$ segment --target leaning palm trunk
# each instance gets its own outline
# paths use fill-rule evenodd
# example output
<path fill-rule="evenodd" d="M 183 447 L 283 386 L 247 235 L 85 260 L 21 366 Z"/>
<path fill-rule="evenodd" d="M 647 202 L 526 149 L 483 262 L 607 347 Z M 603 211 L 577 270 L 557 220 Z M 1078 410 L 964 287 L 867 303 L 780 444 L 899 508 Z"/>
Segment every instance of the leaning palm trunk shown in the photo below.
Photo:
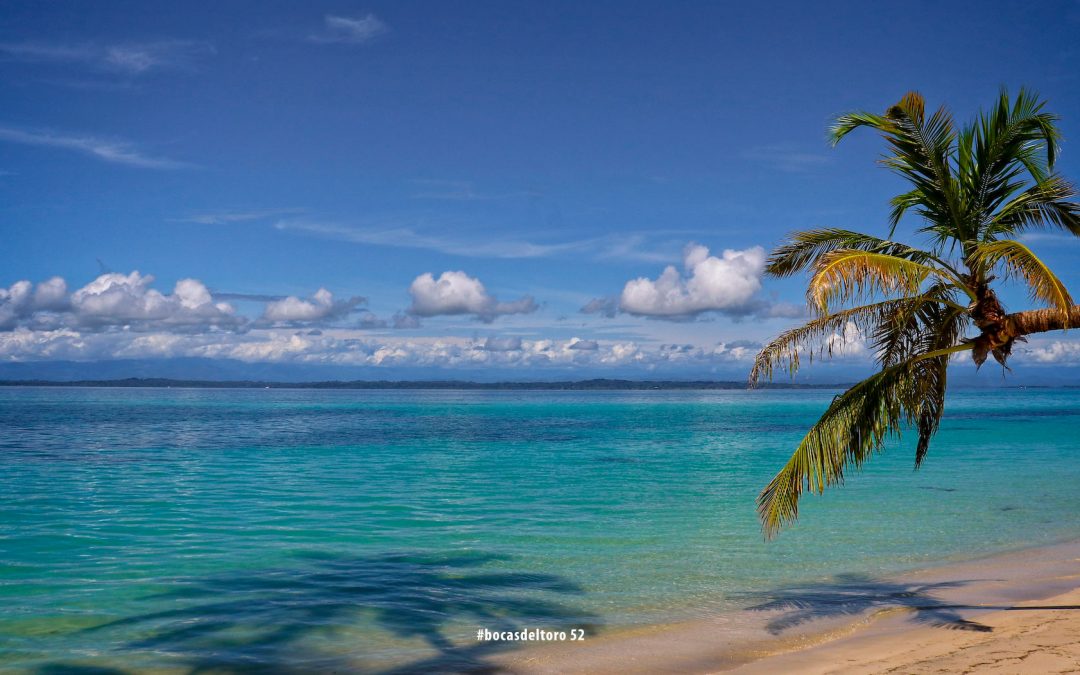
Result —
<path fill-rule="evenodd" d="M 881 371 L 839 395 L 807 434 L 787 464 L 760 494 L 757 505 L 767 537 L 797 517 L 800 494 L 843 482 L 845 471 L 858 467 L 908 428 L 917 433 L 916 468 L 923 460 L 944 413 L 947 373 L 953 355 L 970 350 L 977 368 L 990 356 L 1006 368 L 1015 343 L 1032 334 L 1080 326 L 1080 308 L 1054 273 L 1019 237 L 1033 228 L 1061 229 L 1080 236 L 1080 204 L 1070 200 L 1076 193 L 1074 186 L 1053 171 L 1059 137 L 1053 115 L 1043 112 L 1044 103 L 1023 90 L 1013 101 L 1004 91 L 992 109 L 958 132 L 944 108 L 927 117 L 922 97 L 911 92 L 883 115 L 852 113 L 839 117 L 831 132 L 835 143 L 859 126 L 879 130 L 892 149 L 882 163 L 909 181 L 912 190 L 893 198 L 888 239 L 845 230 L 827 229 L 799 232 L 772 253 L 766 272 L 778 278 L 809 271 L 807 301 L 815 316 L 808 324 L 787 331 L 761 349 L 750 376 L 752 386 L 782 368 L 794 375 L 803 360 L 831 354 L 836 335 L 854 325 L 872 345 Z M 1048 308 L 1008 313 L 998 297 L 994 282 L 999 278 L 1026 284 L 1032 299 Z M 891 240 L 898 225 L 909 210 L 922 217 L 925 225 L 917 230 L 929 239 L 929 247 L 919 248 Z"/>
<path fill-rule="evenodd" d="M 1011 353 L 1012 347 L 1016 341 L 1026 341 L 1026 335 L 1067 329 L 1072 326 L 1080 326 L 1080 305 L 1074 305 L 1066 310 L 1056 309 L 1031 310 L 1002 316 L 994 321 L 980 326 L 982 333 L 971 341 L 974 361 L 980 366 L 986 359 L 986 354 L 994 354 L 1003 365 Z"/>
<path fill-rule="evenodd" d="M 1031 310 L 1012 314 L 1005 316 L 1005 332 L 1014 337 L 1026 336 L 1033 334 L 1061 330 L 1080 325 L 1080 305 L 1073 305 L 1066 316 L 1056 309 Z"/>

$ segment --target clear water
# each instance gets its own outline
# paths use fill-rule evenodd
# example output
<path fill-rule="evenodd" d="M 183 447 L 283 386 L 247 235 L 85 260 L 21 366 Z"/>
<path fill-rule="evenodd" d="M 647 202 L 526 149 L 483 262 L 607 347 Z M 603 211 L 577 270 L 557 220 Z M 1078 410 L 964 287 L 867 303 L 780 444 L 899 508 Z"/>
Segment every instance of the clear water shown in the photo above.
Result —
<path fill-rule="evenodd" d="M 892 448 L 840 490 L 805 500 L 800 523 L 771 543 L 761 540 L 753 498 L 835 393 L 823 391 L 695 392 L 530 392 L 88 389 L 0 389 L 0 669 L 47 672 L 394 670 L 448 670 L 480 663 L 487 647 L 474 642 L 477 628 L 527 627 L 605 631 L 630 624 L 671 621 L 745 606 L 746 593 L 847 572 L 875 575 L 955 558 L 1080 536 L 1080 390 L 953 391 L 945 423 L 922 470 L 913 474 L 911 443 Z"/>

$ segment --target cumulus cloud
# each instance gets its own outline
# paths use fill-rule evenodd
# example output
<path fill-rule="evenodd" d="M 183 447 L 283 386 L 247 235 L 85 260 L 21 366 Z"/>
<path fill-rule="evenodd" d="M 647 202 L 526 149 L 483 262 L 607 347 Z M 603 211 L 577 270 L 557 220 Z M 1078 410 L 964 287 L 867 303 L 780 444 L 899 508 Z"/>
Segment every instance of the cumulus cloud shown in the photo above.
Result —
<path fill-rule="evenodd" d="M 33 304 L 35 310 L 60 312 L 68 308 L 69 302 L 66 281 L 60 277 L 53 277 L 37 284 L 34 291 Z"/>
<path fill-rule="evenodd" d="M 0 288 L 0 330 L 10 331 L 18 327 L 40 330 L 70 329 L 84 332 L 97 332 L 116 328 L 141 332 L 164 330 L 179 332 L 195 332 L 216 329 L 236 330 L 245 327 L 247 320 L 237 315 L 233 306 L 214 297 L 203 283 L 195 279 L 180 279 L 174 286 L 172 293 L 166 294 L 152 288 L 154 277 L 134 271 L 129 274 L 109 273 L 101 275 L 84 286 L 69 293 L 67 282 L 58 276 L 36 284 L 26 280 L 18 281 L 6 289 Z"/>
<path fill-rule="evenodd" d="M 618 305 L 621 310 L 634 315 L 673 320 L 684 320 L 709 311 L 718 311 L 744 315 L 761 288 L 761 278 L 765 263 L 765 250 L 758 246 L 740 251 L 727 249 L 718 257 L 710 255 L 707 247 L 699 245 L 689 245 L 684 252 L 684 273 L 669 265 L 656 280 L 643 277 L 627 282 L 621 294 Z"/>
<path fill-rule="evenodd" d="M 39 311 L 56 311 L 64 308 L 67 303 L 67 287 L 63 279 L 55 277 L 37 285 L 36 289 L 30 281 L 24 280 L 16 282 L 6 289 L 0 287 L 0 330 L 9 330 L 15 327 L 20 320 L 32 316 Z"/>
<path fill-rule="evenodd" d="M 593 340 L 586 340 L 574 337 L 567 346 L 567 349 L 583 351 L 595 351 L 599 349 L 599 345 L 597 341 Z"/>
<path fill-rule="evenodd" d="M 211 327 L 236 328 L 244 321 L 235 315 L 235 309 L 228 303 L 214 301 L 210 292 L 200 281 L 193 279 L 182 279 L 175 284 L 172 294 L 166 295 L 150 287 L 155 277 L 134 271 L 127 275 L 112 273 L 102 275 L 70 295 L 71 311 L 79 328 L 96 329 L 119 326 L 142 330 L 159 329 L 165 327 L 177 330 L 203 330 Z"/>
<path fill-rule="evenodd" d="M 755 357 L 762 347 L 761 343 L 745 340 L 737 340 L 729 342 L 720 342 L 716 344 L 712 351 L 713 356 L 724 358 L 736 361 L 749 361 Z"/>
<path fill-rule="evenodd" d="M 437 279 L 430 273 L 421 274 L 411 284 L 409 290 L 413 302 L 407 313 L 419 317 L 430 317 L 444 315 L 471 315 L 481 321 L 489 323 L 499 316 L 513 314 L 525 314 L 537 311 L 538 305 L 530 295 L 511 302 L 501 302 L 488 293 L 479 279 L 472 277 L 461 271 L 445 271 Z"/>
<path fill-rule="evenodd" d="M 308 37 L 311 41 L 319 43 L 334 43 L 363 44 L 368 43 L 389 32 L 389 27 L 372 12 L 360 17 L 351 17 L 335 15 L 325 15 L 323 30 Z"/>
<path fill-rule="evenodd" d="M 340 318 L 346 316 L 367 300 L 363 297 L 355 296 L 345 300 L 335 301 L 331 292 L 321 287 L 310 299 L 302 299 L 295 296 L 290 296 L 267 304 L 262 316 L 263 320 L 274 323 L 306 323 Z"/>

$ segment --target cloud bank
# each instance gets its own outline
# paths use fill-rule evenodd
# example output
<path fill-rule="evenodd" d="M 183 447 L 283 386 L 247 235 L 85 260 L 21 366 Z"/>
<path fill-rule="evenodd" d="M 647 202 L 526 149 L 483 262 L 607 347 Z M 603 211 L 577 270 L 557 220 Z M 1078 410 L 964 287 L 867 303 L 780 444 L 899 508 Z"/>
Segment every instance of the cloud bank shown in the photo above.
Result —
<path fill-rule="evenodd" d="M 433 338 L 372 338 L 347 329 L 300 330 L 260 329 L 239 333 L 112 332 L 84 333 L 68 328 L 39 332 L 22 327 L 0 334 L 0 362 L 11 361 L 198 358 L 225 359 L 254 363 L 387 367 L 471 368 L 476 367 L 543 369 L 606 368 L 616 369 L 629 367 L 646 372 L 674 367 L 710 369 L 721 365 L 745 368 L 754 350 L 727 349 L 722 344 L 703 347 L 684 345 L 644 345 L 634 341 L 559 340 L 493 336 L 483 339 L 445 337 Z"/>

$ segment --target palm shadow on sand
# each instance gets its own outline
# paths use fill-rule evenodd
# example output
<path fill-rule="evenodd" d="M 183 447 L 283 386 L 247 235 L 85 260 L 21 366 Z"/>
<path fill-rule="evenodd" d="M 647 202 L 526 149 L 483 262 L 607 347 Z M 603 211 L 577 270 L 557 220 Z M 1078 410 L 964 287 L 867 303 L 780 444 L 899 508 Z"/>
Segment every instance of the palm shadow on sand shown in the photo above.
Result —
<path fill-rule="evenodd" d="M 952 581 L 922 584 L 885 580 L 866 575 L 854 574 L 839 574 L 827 583 L 784 587 L 756 596 L 763 601 L 748 609 L 781 613 L 767 623 L 767 630 L 774 635 L 785 631 L 817 620 L 861 616 L 888 609 L 904 609 L 910 611 L 910 620 L 921 624 L 950 629 L 990 632 L 991 627 L 963 618 L 959 610 L 973 608 L 968 605 L 952 604 L 935 596 L 935 592 L 967 585 L 969 581 Z"/>
<path fill-rule="evenodd" d="M 584 592 L 580 586 L 555 575 L 491 570 L 484 567 L 505 557 L 480 553 L 437 555 L 399 553 L 364 557 L 308 555 L 300 565 L 178 581 L 179 588 L 154 598 L 155 602 L 176 608 L 126 618 L 88 630 L 106 641 L 114 629 L 142 636 L 122 643 L 112 653 L 122 660 L 125 653 L 166 655 L 171 663 L 188 672 L 240 673 L 359 672 L 384 674 L 421 672 L 480 673 L 498 670 L 486 657 L 515 647 L 516 643 L 479 641 L 461 634 L 462 623 L 504 632 L 536 627 L 565 630 L 574 627 L 593 634 L 600 623 L 594 615 L 563 603 L 567 596 L 580 596 Z M 410 663 L 391 667 L 369 658 L 361 637 L 343 636 L 343 632 L 360 621 L 424 647 Z M 37 669 L 42 674 L 113 675 L 124 671 L 58 662 Z M 342 641 L 348 653 L 341 654 Z"/>
<path fill-rule="evenodd" d="M 939 598 L 934 594 L 943 590 L 965 586 L 973 582 L 961 580 L 922 584 L 882 579 L 860 574 L 840 574 L 827 583 L 784 587 L 765 593 L 747 596 L 761 601 L 748 609 L 779 613 L 765 625 L 770 633 L 777 634 L 816 620 L 868 615 L 881 610 L 895 609 L 908 610 L 910 621 L 940 628 L 985 632 L 993 631 L 992 627 L 964 617 L 961 612 L 965 610 L 995 611 L 1054 610 L 1080 610 L 1080 605 L 1039 605 L 1031 606 L 958 604 Z"/>

